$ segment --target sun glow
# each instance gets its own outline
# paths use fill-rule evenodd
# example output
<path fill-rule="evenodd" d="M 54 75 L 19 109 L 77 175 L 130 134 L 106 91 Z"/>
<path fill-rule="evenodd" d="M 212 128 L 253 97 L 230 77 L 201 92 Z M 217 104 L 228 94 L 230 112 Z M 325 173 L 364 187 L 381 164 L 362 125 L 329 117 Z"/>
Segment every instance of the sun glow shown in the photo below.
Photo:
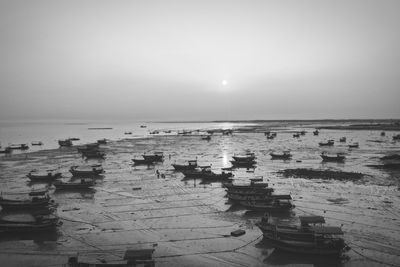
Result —
<path fill-rule="evenodd" d="M 223 80 L 222 83 L 223 86 L 226 86 L 228 82 L 226 81 L 228 80 Z"/>

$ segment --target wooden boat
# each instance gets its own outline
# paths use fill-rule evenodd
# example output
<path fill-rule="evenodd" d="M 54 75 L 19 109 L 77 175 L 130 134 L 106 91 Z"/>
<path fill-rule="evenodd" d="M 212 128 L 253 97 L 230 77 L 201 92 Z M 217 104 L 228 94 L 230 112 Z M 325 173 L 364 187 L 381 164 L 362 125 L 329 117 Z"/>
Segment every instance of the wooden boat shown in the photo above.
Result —
<path fill-rule="evenodd" d="M 211 136 L 209 135 L 201 138 L 203 139 L 201 140 L 205 140 L 210 141 L 211 140 Z"/>
<path fill-rule="evenodd" d="M 346 137 L 341 137 L 339 140 L 339 142 L 346 142 L 347 138 L 346 140 Z"/>
<path fill-rule="evenodd" d="M 319 134 L 319 130 L 317 128 L 314 132 L 313 130 L 313 135 L 316 136 L 320 135 Z"/>
<path fill-rule="evenodd" d="M 261 211 L 276 212 L 285 212 L 290 210 L 295 207 L 294 206 L 291 202 L 291 198 L 292 199 L 290 195 L 277 195 L 273 198 L 267 200 L 269 201 L 257 201 L 253 200 L 241 201 L 240 204 L 244 207 L 249 210 Z"/>
<path fill-rule="evenodd" d="M 235 202 L 248 201 L 263 202 L 267 202 L 275 198 L 279 198 L 279 195 L 274 195 L 272 194 L 274 190 L 273 188 L 263 188 L 265 189 L 249 190 L 237 190 L 233 189 L 227 191 L 227 195 L 228 199 Z"/>
<path fill-rule="evenodd" d="M 323 152 L 321 155 L 323 161 L 326 162 L 343 162 L 345 160 L 345 156 L 343 154 L 339 153 L 338 152 L 336 156 L 330 156 L 325 153 L 327 152 Z"/>
<path fill-rule="evenodd" d="M 5 147 L 4 149 L 0 149 L 0 153 L 3 154 L 8 154 L 12 152 L 12 149 L 9 147 Z"/>
<path fill-rule="evenodd" d="M 27 176 L 31 181 L 49 181 L 54 180 L 60 177 L 61 177 L 61 173 L 57 172 L 53 171 L 55 170 L 42 171 L 42 172 L 35 170 L 33 170 L 29 172 Z"/>
<path fill-rule="evenodd" d="M 78 182 L 67 182 L 57 181 L 53 183 L 57 190 L 80 189 L 88 189 L 94 186 L 95 184 L 93 180 L 89 179 L 82 179 Z"/>
<path fill-rule="evenodd" d="M 334 140 L 328 140 L 328 141 L 324 143 L 325 142 L 321 142 L 320 141 L 319 146 L 333 146 L 334 144 Z"/>
<path fill-rule="evenodd" d="M 382 133 L 379 135 L 384 136 L 387 134 L 385 132 L 380 132 Z"/>
<path fill-rule="evenodd" d="M 303 136 L 307 133 L 305 132 L 307 131 L 304 130 L 300 131 L 300 135 L 304 135 Z"/>
<path fill-rule="evenodd" d="M 29 146 L 26 144 L 13 144 L 7 147 L 10 149 L 13 150 L 25 150 L 29 149 Z"/>
<path fill-rule="evenodd" d="M 82 151 L 82 156 L 88 158 L 98 158 L 103 159 L 105 157 L 105 153 L 101 151 L 91 150 L 87 150 L 89 151 Z"/>
<path fill-rule="evenodd" d="M 33 146 L 41 146 L 44 144 L 40 141 L 32 141 L 31 144 Z"/>
<path fill-rule="evenodd" d="M 141 125 L 140 128 L 146 128 L 148 126 L 144 125 Z"/>
<path fill-rule="evenodd" d="M 152 154 L 143 154 L 142 157 L 146 160 L 156 162 L 163 161 L 164 157 L 163 152 L 155 152 Z"/>
<path fill-rule="evenodd" d="M 151 135 L 158 134 L 159 134 L 159 131 L 157 130 L 152 131 L 150 133 Z"/>
<path fill-rule="evenodd" d="M 294 138 L 299 138 L 300 137 L 300 133 L 296 133 L 294 134 L 293 135 Z"/>
<path fill-rule="evenodd" d="M 223 187 L 227 188 L 229 190 L 238 189 L 243 190 L 262 189 L 268 187 L 268 183 L 261 182 L 263 181 L 263 178 L 261 176 L 256 178 L 250 179 L 250 183 L 242 184 L 238 184 L 230 182 L 224 183 L 223 182 Z"/>
<path fill-rule="evenodd" d="M 176 171 L 188 170 L 192 170 L 196 168 L 198 166 L 197 161 L 198 160 L 188 160 L 188 164 L 172 164 L 172 165 Z"/>
<path fill-rule="evenodd" d="M 260 222 L 256 223 L 256 224 L 265 235 L 272 235 L 270 234 L 276 235 L 276 237 L 280 239 L 291 240 L 295 240 L 312 241 L 314 237 L 313 227 L 318 226 L 322 226 L 325 222 L 324 217 L 320 216 L 300 216 L 299 218 L 300 222 L 300 226 L 283 224 L 278 224 L 270 222 L 268 214 L 265 214 L 262 218 Z"/>
<path fill-rule="evenodd" d="M 356 143 L 350 144 L 347 146 L 350 148 L 359 148 L 359 144 L 357 141 Z"/>
<path fill-rule="evenodd" d="M 133 161 L 135 165 L 148 165 L 153 164 L 156 162 L 152 160 L 142 159 L 132 159 L 132 161 Z"/>
<path fill-rule="evenodd" d="M 97 140 L 97 143 L 100 144 L 107 144 L 107 139 L 104 138 L 102 139 Z"/>
<path fill-rule="evenodd" d="M 133 133 L 129 131 L 128 131 L 123 134 L 127 135 L 131 135 Z"/>
<path fill-rule="evenodd" d="M 238 168 L 253 168 L 257 163 L 257 162 L 253 160 L 254 161 L 240 161 L 232 160 L 230 161 L 233 166 L 233 167 Z"/>
<path fill-rule="evenodd" d="M 233 160 L 239 162 L 251 162 L 255 160 L 256 158 L 255 153 L 249 152 L 248 152 L 244 154 L 234 154 L 234 156 L 232 156 Z"/>
<path fill-rule="evenodd" d="M 72 138 L 68 138 L 69 140 L 74 141 L 79 141 L 80 139 L 81 138 L 73 137 Z"/>
<path fill-rule="evenodd" d="M 265 137 L 266 136 L 268 136 L 272 133 L 269 131 L 268 131 L 264 132 Z"/>
<path fill-rule="evenodd" d="M 278 154 L 273 152 L 270 153 L 271 159 L 280 159 L 287 160 L 292 158 L 292 156 L 289 151 L 283 151 L 283 153 L 282 154 Z"/>
<path fill-rule="evenodd" d="M 182 172 L 186 178 L 198 178 L 210 180 L 221 180 L 228 179 L 234 175 L 230 172 L 224 172 L 224 171 L 220 174 L 215 173 L 211 171 L 211 167 L 209 166 L 200 166 L 195 169 L 191 170 L 182 170 Z"/>
<path fill-rule="evenodd" d="M 11 210 L 26 209 L 30 209 L 43 208 L 48 206 L 54 203 L 54 201 L 46 194 L 42 196 L 41 197 L 37 196 L 30 197 L 29 199 L 25 199 L 21 200 L 17 199 L 7 199 L 1 196 L 0 197 L 0 206 L 2 206 L 3 210 Z"/>
<path fill-rule="evenodd" d="M 393 138 L 392 136 L 393 140 L 400 140 L 400 134 L 396 134 L 398 135 L 394 135 Z"/>
<path fill-rule="evenodd" d="M 69 171 L 70 171 L 71 174 L 76 177 L 86 177 L 97 176 L 105 172 L 101 165 L 93 165 L 89 166 L 72 166 Z"/>
<path fill-rule="evenodd" d="M 58 140 L 58 142 L 59 146 L 64 147 L 68 147 L 72 146 L 72 140 L 70 139 L 66 139 L 64 140 Z"/>
<path fill-rule="evenodd" d="M 267 139 L 271 140 L 275 138 L 275 136 L 273 135 L 267 135 Z"/>
<path fill-rule="evenodd" d="M 27 232 L 31 233 L 34 232 L 54 230 L 59 224 L 59 218 L 56 216 L 51 214 L 49 215 L 36 215 L 34 216 L 30 214 L 21 214 L 19 215 L 14 214 L 10 215 L 5 215 L 1 216 L 0 221 L 0 232 L 4 233 Z"/>
<path fill-rule="evenodd" d="M 341 228 L 337 227 L 316 226 L 312 226 L 309 233 L 300 232 L 299 236 L 293 233 L 297 230 L 285 228 L 284 230 L 278 226 L 270 231 L 263 232 L 264 238 L 276 249 L 294 253 L 302 254 L 323 255 L 331 255 L 340 256 L 346 246 L 344 240 L 339 236 L 343 235 Z M 285 232 L 289 234 L 284 235 Z"/>

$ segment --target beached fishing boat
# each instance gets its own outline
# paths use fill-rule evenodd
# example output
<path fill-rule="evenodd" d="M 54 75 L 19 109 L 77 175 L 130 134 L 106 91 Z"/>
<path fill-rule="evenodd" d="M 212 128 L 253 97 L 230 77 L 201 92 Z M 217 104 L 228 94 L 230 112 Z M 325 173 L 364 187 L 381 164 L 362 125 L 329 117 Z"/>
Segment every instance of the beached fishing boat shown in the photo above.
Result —
<path fill-rule="evenodd" d="M 250 162 L 255 160 L 256 158 L 255 153 L 249 152 L 248 152 L 244 154 L 234 154 L 234 156 L 232 156 L 232 157 L 234 161 L 243 162 Z"/>
<path fill-rule="evenodd" d="M 292 158 L 292 156 L 290 152 L 291 151 L 282 151 L 284 152 L 280 154 L 272 152 L 270 153 L 271 159 L 279 159 L 288 160 Z"/>
<path fill-rule="evenodd" d="M 333 146 L 334 144 L 334 140 L 329 140 L 326 142 L 321 142 L 320 141 L 319 146 Z"/>
<path fill-rule="evenodd" d="M 32 141 L 31 144 L 33 146 L 42 146 L 43 144 L 43 142 L 39 141 Z"/>
<path fill-rule="evenodd" d="M 188 178 L 198 178 L 210 180 L 221 180 L 228 179 L 234 175 L 230 172 L 223 172 L 219 174 L 212 172 L 211 167 L 212 166 L 198 166 L 198 167 L 192 170 L 183 170 L 181 171 L 187 179 Z"/>
<path fill-rule="evenodd" d="M 293 135 L 294 138 L 299 138 L 300 137 L 300 133 L 296 133 L 294 134 Z"/>
<path fill-rule="evenodd" d="M 2 196 L 0 196 L 0 205 L 3 209 L 4 210 L 10 210 L 29 209 L 44 208 L 54 203 L 54 201 L 46 194 L 45 194 L 41 196 L 36 195 L 36 196 L 29 197 L 28 199 L 11 199 L 5 198 Z"/>
<path fill-rule="evenodd" d="M 80 152 L 82 153 L 82 157 L 91 158 L 95 158 L 102 159 L 104 158 L 106 154 L 104 152 L 95 150 L 89 150 L 85 151 Z"/>
<path fill-rule="evenodd" d="M 188 160 L 188 164 L 172 164 L 172 165 L 176 171 L 188 170 L 192 170 L 196 168 L 198 166 L 197 161 L 198 160 Z"/>
<path fill-rule="evenodd" d="M 291 198 L 292 199 L 290 195 L 275 195 L 275 197 L 271 198 L 266 201 L 257 201 L 253 200 L 241 201 L 240 204 L 242 206 L 249 210 L 259 211 L 278 212 L 285 212 L 289 211 L 294 208 L 294 206 L 291 202 Z"/>
<path fill-rule="evenodd" d="M 62 140 L 58 140 L 58 143 L 60 147 L 68 147 L 72 146 L 72 140 L 70 139 L 66 139 Z"/>
<path fill-rule="evenodd" d="M 209 135 L 201 138 L 203 139 L 201 140 L 205 140 L 210 141 L 211 140 L 211 136 Z"/>
<path fill-rule="evenodd" d="M 301 229 L 291 228 L 286 226 L 274 225 L 272 229 L 263 227 L 261 227 L 265 239 L 276 249 L 294 253 L 303 254 L 340 256 L 346 246 L 344 240 L 339 236 L 343 236 L 343 231 L 338 227 L 316 226 L 316 225 Z M 310 232 L 306 232 L 308 228 Z"/>
<path fill-rule="evenodd" d="M 307 133 L 305 132 L 307 131 L 304 130 L 300 131 L 300 135 L 304 135 L 303 136 Z"/>
<path fill-rule="evenodd" d="M 164 156 L 163 152 L 159 152 L 160 151 L 156 152 L 153 152 L 153 154 L 146 154 L 146 153 L 141 156 L 146 160 L 156 162 L 163 161 L 164 157 Z"/>
<path fill-rule="evenodd" d="M 262 217 L 261 222 L 255 223 L 265 235 L 276 235 L 276 237 L 280 239 L 291 240 L 295 240 L 312 241 L 314 237 L 314 233 L 313 228 L 316 226 L 322 227 L 325 222 L 324 217 L 320 216 L 299 216 L 300 226 L 289 224 L 285 224 L 281 223 L 279 224 L 271 222 L 269 217 L 267 213 Z"/>
<path fill-rule="evenodd" d="M 54 230 L 59 224 L 59 218 L 55 215 L 51 214 L 47 215 L 33 215 L 28 213 L 26 214 L 9 214 L 0 216 L 0 232 L 5 233 L 12 233 L 27 232 L 31 233 L 35 232 L 44 231 Z"/>
<path fill-rule="evenodd" d="M 313 135 L 316 136 L 320 135 L 319 134 L 319 130 L 317 128 L 314 132 L 313 130 Z"/>
<path fill-rule="evenodd" d="M 264 189 L 259 188 L 261 189 L 251 190 L 243 190 L 237 189 L 227 190 L 227 195 L 228 199 L 234 202 L 249 201 L 262 202 L 264 203 L 270 201 L 275 198 L 279 198 L 282 196 L 278 195 L 273 195 L 274 189 L 272 188 L 262 188 Z"/>
<path fill-rule="evenodd" d="M 97 144 L 107 144 L 107 139 L 104 138 L 102 139 L 97 140 Z"/>
<path fill-rule="evenodd" d="M 275 138 L 275 136 L 273 135 L 267 135 L 267 139 L 271 140 Z"/>
<path fill-rule="evenodd" d="M 99 165 L 81 166 L 72 166 L 69 171 L 70 171 L 71 174 L 76 177 L 86 177 L 97 176 L 105 172 L 100 163 Z"/>
<path fill-rule="evenodd" d="M 359 144 L 360 143 L 356 142 L 352 144 L 349 144 L 348 147 L 350 148 L 359 148 Z"/>
<path fill-rule="evenodd" d="M 321 156 L 323 161 L 326 162 L 342 162 L 344 161 L 346 157 L 341 153 L 337 153 L 337 155 L 335 156 L 330 156 L 325 153 L 327 152 L 323 152 L 320 156 Z"/>
<path fill-rule="evenodd" d="M 232 160 L 230 161 L 233 167 L 238 168 L 254 168 L 257 163 L 256 161 L 240 161 Z"/>
<path fill-rule="evenodd" d="M 81 179 L 77 182 L 67 182 L 57 181 L 53 183 L 57 190 L 79 189 L 88 189 L 94 186 L 95 184 L 96 183 L 92 180 L 90 179 Z"/>
<path fill-rule="evenodd" d="M 150 165 L 155 163 L 155 161 L 153 160 L 145 159 L 141 158 L 143 159 L 135 159 L 137 158 L 133 159 L 132 160 L 135 165 Z"/>
<path fill-rule="evenodd" d="M 346 137 L 341 137 L 339 140 L 339 142 L 346 142 L 347 138 L 346 140 Z"/>
<path fill-rule="evenodd" d="M 127 135 L 131 135 L 133 133 L 130 131 L 128 131 L 123 134 Z"/>
<path fill-rule="evenodd" d="M 51 181 L 61 177 L 61 173 L 54 170 L 41 171 L 35 170 L 31 170 L 27 175 L 28 178 L 32 181 Z"/>
<path fill-rule="evenodd" d="M 263 178 L 262 176 L 258 176 L 260 177 L 250 179 L 250 183 L 244 183 L 246 184 L 240 183 L 241 184 L 229 182 L 223 183 L 223 186 L 229 190 L 236 189 L 244 189 L 242 190 L 249 189 L 255 189 L 264 188 L 268 187 L 268 183 L 263 182 Z"/>
<path fill-rule="evenodd" d="M 25 150 L 29 149 L 29 146 L 26 144 L 10 144 L 12 145 L 8 146 L 9 149 L 14 150 Z"/>

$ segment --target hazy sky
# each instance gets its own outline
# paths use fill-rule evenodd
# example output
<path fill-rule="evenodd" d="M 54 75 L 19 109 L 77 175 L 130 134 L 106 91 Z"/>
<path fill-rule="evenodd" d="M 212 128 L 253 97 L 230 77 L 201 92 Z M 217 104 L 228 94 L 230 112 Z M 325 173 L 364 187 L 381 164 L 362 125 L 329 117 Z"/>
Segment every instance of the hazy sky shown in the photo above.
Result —
<path fill-rule="evenodd" d="M 267 119 L 362 118 L 400 118 L 400 1 L 396 0 L 292 1 L 279 0 L 275 1 L 204 1 L 148 1 L 112 1 L 0 0 L 0 119 L 101 119 L 166 120 Z"/>

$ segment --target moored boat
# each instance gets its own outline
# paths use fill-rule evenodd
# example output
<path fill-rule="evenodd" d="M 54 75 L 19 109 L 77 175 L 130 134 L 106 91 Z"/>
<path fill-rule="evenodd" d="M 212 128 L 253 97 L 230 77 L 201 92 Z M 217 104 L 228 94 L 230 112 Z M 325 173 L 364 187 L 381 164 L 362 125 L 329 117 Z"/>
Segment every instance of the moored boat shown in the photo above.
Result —
<path fill-rule="evenodd" d="M 337 153 L 337 155 L 335 156 L 330 156 L 325 153 L 327 152 L 323 152 L 320 156 L 321 156 L 323 161 L 326 162 L 342 162 L 344 161 L 346 157 L 341 153 Z"/>
<path fill-rule="evenodd" d="M 292 156 L 290 152 L 291 151 L 282 151 L 284 152 L 280 154 L 272 152 L 270 153 L 271 159 L 279 159 L 288 160 L 292 158 Z"/>
<path fill-rule="evenodd" d="M 105 172 L 101 165 L 91 165 L 89 166 L 72 166 L 69 171 L 73 176 L 80 177 L 88 177 L 97 176 Z"/>
<path fill-rule="evenodd" d="M 192 170 L 196 168 L 198 166 L 197 161 L 198 160 L 188 160 L 188 164 L 172 164 L 172 165 L 176 171 L 188 170 Z"/>
<path fill-rule="evenodd" d="M 31 181 L 49 181 L 54 180 L 60 177 L 61 177 L 61 173 L 54 170 L 41 171 L 35 170 L 33 170 L 29 172 L 27 176 Z"/>
<path fill-rule="evenodd" d="M 240 204 L 242 206 L 249 210 L 261 211 L 276 212 L 285 212 L 289 211 L 294 208 L 294 206 L 291 202 L 291 198 L 292 199 L 290 195 L 276 195 L 272 198 L 270 198 L 266 201 L 259 201 L 251 200 L 241 201 Z"/>
<path fill-rule="evenodd" d="M 153 152 L 153 154 L 146 154 L 146 153 L 141 156 L 146 160 L 156 162 L 163 161 L 164 157 L 164 156 L 163 152 L 157 151 L 158 152 Z"/>
<path fill-rule="evenodd" d="M 49 214 L 51 215 L 41 215 L 21 214 L 20 216 L 14 214 L 10 215 L 2 215 L 0 218 L 0 232 L 7 233 L 23 232 L 27 232 L 31 233 L 34 232 L 54 230 L 59 224 L 59 218 L 55 215 Z"/>
<path fill-rule="evenodd" d="M 32 141 L 31 144 L 33 146 L 42 146 L 43 144 L 43 142 L 39 141 Z"/>
<path fill-rule="evenodd" d="M 320 141 L 319 146 L 333 146 L 334 144 L 334 140 L 329 140 L 326 142 L 321 142 Z"/>
<path fill-rule="evenodd" d="M 339 140 L 339 142 L 346 142 L 347 138 L 345 137 L 341 137 Z"/>
<path fill-rule="evenodd" d="M 10 144 L 12 145 L 8 146 L 9 149 L 14 150 L 25 150 L 29 149 L 29 146 L 26 144 Z"/>
<path fill-rule="evenodd" d="M 313 135 L 316 136 L 320 135 L 319 134 L 319 130 L 317 128 L 314 132 L 313 130 Z"/>
<path fill-rule="evenodd" d="M 54 201 L 46 194 L 42 195 L 44 196 L 34 196 L 30 197 L 27 199 L 10 199 L 0 196 L 0 205 L 3 209 L 4 210 L 10 210 L 27 209 L 31 209 L 48 207 L 50 205 L 54 203 Z"/>
<path fill-rule="evenodd" d="M 97 140 L 97 143 L 100 144 L 107 144 L 107 139 L 104 138 L 102 139 Z"/>
<path fill-rule="evenodd" d="M 182 172 L 186 178 L 198 178 L 210 180 L 223 180 L 228 179 L 234 175 L 230 172 L 227 172 L 223 171 L 219 174 L 212 172 L 211 167 L 212 166 L 200 166 L 195 169 L 191 170 L 182 170 Z"/>
<path fill-rule="evenodd" d="M 79 189 L 88 189 L 94 186 L 95 184 L 93 180 L 89 179 L 80 179 L 80 181 L 78 182 L 67 182 L 57 181 L 53 183 L 57 190 Z"/>
<path fill-rule="evenodd" d="M 359 148 L 359 144 L 360 143 L 356 142 L 352 144 L 349 144 L 348 147 L 350 148 Z"/>
<path fill-rule="evenodd" d="M 68 147 L 72 146 L 72 140 L 70 139 L 66 139 L 62 140 L 58 140 L 58 143 L 60 147 Z"/>
<path fill-rule="evenodd" d="M 12 152 L 12 149 L 9 147 L 5 147 L 4 149 L 0 149 L 0 153 L 3 154 L 8 154 Z"/>

